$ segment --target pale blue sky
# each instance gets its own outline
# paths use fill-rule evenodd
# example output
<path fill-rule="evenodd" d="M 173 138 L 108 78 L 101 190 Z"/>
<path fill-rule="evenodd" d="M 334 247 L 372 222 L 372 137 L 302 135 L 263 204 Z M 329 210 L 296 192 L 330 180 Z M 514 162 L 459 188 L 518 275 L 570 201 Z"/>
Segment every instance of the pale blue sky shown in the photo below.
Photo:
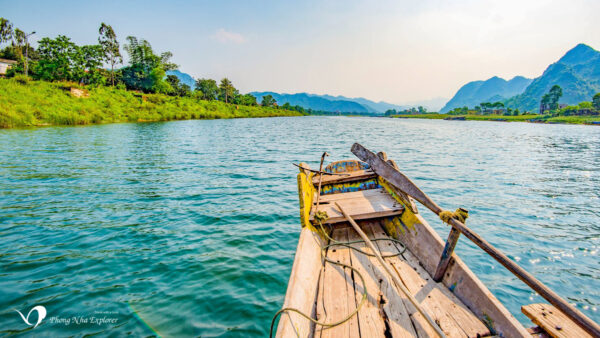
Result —
<path fill-rule="evenodd" d="M 171 51 L 181 70 L 195 77 L 230 78 L 242 92 L 252 91 L 305 92 L 351 96 L 400 103 L 438 97 L 451 97 L 460 86 L 469 81 L 488 78 L 497 75 L 508 79 L 516 75 L 535 77 L 580 41 L 600 50 L 600 0 L 514 1 L 467 0 L 457 1 L 242 1 L 64 1 L 0 0 L 1 14 L 23 30 L 37 30 L 36 38 L 65 34 L 80 44 L 96 43 L 98 26 L 103 21 L 113 26 L 122 42 L 128 34 L 147 39 L 157 52 Z"/>

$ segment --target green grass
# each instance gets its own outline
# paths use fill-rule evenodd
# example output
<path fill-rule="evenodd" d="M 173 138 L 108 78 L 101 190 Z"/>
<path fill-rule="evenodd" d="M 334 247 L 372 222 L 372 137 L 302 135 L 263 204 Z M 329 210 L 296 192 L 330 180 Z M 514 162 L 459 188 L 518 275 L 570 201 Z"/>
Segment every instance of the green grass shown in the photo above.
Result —
<path fill-rule="evenodd" d="M 533 114 L 527 115 L 510 116 L 496 115 L 461 115 L 465 116 L 466 120 L 487 121 L 491 121 L 504 120 L 508 122 L 528 122 L 531 120 L 539 120 L 546 123 L 583 124 L 595 121 L 600 121 L 600 116 L 558 116 L 556 117 L 544 116 Z M 432 119 L 443 119 L 449 117 L 456 117 L 456 115 L 430 113 L 426 114 L 396 115 L 391 117 L 400 118 L 409 118 Z"/>
<path fill-rule="evenodd" d="M 71 83 L 54 83 L 39 81 L 28 81 L 22 78 L 0 79 L 0 128 L 57 125 L 81 125 L 103 123 L 182 120 L 187 119 L 216 119 L 254 117 L 298 116 L 303 114 L 294 111 L 256 106 L 247 106 L 228 104 L 216 101 L 205 101 L 190 97 L 173 97 L 160 94 L 145 94 L 109 87 L 86 88 L 90 94 L 89 98 L 76 98 L 70 94 L 70 88 L 78 86 Z"/>

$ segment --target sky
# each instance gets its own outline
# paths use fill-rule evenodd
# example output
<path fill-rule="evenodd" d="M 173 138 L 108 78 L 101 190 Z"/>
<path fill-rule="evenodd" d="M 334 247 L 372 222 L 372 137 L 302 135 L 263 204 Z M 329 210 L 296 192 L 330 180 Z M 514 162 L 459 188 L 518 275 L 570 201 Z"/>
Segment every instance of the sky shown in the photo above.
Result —
<path fill-rule="evenodd" d="M 128 34 L 149 40 L 156 53 L 171 51 L 180 70 L 198 78 L 229 78 L 241 92 L 270 91 L 289 93 L 304 92 L 366 98 L 400 104 L 442 97 L 449 98 L 466 82 L 498 76 L 508 79 L 518 75 L 535 78 L 579 42 L 600 50 L 600 0 L 504 0 L 500 1 L 482 0 L 433 1 L 428 0 L 320 1 L 229 1 L 225 0 L 213 1 L 64 1 L 0 0 L 0 16 L 7 18 L 24 31 L 36 31 L 32 41 L 45 37 L 67 36 L 80 45 L 97 43 L 98 29 L 102 21 L 113 26 L 122 44 Z"/>

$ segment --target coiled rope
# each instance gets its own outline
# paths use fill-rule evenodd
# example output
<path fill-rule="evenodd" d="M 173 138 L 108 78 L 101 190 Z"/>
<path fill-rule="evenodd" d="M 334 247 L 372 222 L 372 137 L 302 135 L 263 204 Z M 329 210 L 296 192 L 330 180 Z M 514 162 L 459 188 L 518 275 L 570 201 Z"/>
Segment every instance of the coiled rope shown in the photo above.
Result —
<path fill-rule="evenodd" d="M 455 210 L 457 211 L 452 212 L 447 210 L 441 211 L 438 216 L 445 223 L 449 224 L 452 218 L 457 220 L 461 222 L 461 223 L 465 223 L 469 215 L 468 214 L 468 210 L 467 210 L 463 208 L 459 208 Z"/>
<path fill-rule="evenodd" d="M 275 322 L 279 315 L 285 312 L 295 312 L 315 324 L 325 328 L 331 328 L 345 323 L 357 314 L 367 298 L 368 292 L 363 275 L 355 268 L 349 265 L 331 260 L 326 257 L 326 253 L 329 248 L 335 246 L 343 246 L 371 257 L 375 257 L 375 255 L 364 251 L 359 248 L 353 247 L 351 244 L 366 243 L 362 240 L 343 242 L 338 241 L 329 236 L 328 232 L 324 229 L 323 224 L 328 218 L 326 211 L 317 211 L 314 218 L 318 223 L 321 230 L 330 243 L 324 246 L 321 246 L 321 257 L 323 266 L 324 268 L 325 263 L 329 263 L 351 269 L 361 280 L 363 287 L 363 293 L 360 301 L 356 309 L 341 320 L 331 323 L 320 322 L 308 315 L 295 308 L 282 308 L 275 314 L 271 322 L 270 331 L 270 337 L 273 337 L 273 330 Z M 372 241 L 383 241 L 381 240 L 391 241 L 401 245 L 402 250 L 395 254 L 382 256 L 386 258 L 397 256 L 405 252 L 406 248 L 400 241 L 392 238 L 379 238 Z M 332 232 L 331 226 L 328 226 Z M 296 334 L 299 337 L 298 331 Z"/>

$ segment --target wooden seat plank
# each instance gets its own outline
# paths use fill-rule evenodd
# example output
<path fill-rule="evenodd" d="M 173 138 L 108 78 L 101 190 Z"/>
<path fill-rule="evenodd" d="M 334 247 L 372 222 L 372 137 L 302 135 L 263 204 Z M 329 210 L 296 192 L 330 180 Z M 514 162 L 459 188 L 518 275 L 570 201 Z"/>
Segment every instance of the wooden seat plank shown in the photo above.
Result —
<path fill-rule="evenodd" d="M 329 217 L 324 223 L 331 223 L 346 222 L 345 218 L 338 208 L 335 206 L 335 202 L 341 203 L 353 219 L 357 220 L 377 218 L 402 214 L 405 208 L 382 189 L 371 189 L 362 191 L 321 196 L 320 203 L 318 211 L 326 211 Z M 313 205 L 311 216 L 311 221 L 314 220 L 315 206 Z"/>
<path fill-rule="evenodd" d="M 352 182 L 362 180 L 373 178 L 378 176 L 371 170 L 369 169 L 367 170 L 360 170 L 348 173 L 349 175 L 345 176 L 333 175 L 323 175 L 321 183 L 322 185 L 342 183 Z M 313 177 L 312 181 L 315 186 L 318 186 L 319 180 L 318 174 Z"/>
<path fill-rule="evenodd" d="M 356 304 L 354 288 L 354 282 L 351 274 L 351 270 L 331 263 L 325 263 L 325 267 L 317 305 L 317 317 L 320 322 L 331 323 L 342 320 L 356 309 Z M 354 316 L 343 324 L 331 328 L 323 327 L 316 327 L 315 336 L 324 338 L 335 337 L 360 337 L 359 330 L 358 317 Z M 350 257 L 350 249 L 343 246 L 337 246 L 328 248 L 327 256 L 330 260 L 351 266 Z M 335 229 L 332 233 L 332 238 L 337 241 L 348 242 L 348 234 L 347 229 Z"/>
<path fill-rule="evenodd" d="M 531 304 L 521 307 L 522 312 L 536 324 L 552 337 L 592 337 L 588 333 L 563 314 L 560 310 L 549 304 Z"/>

